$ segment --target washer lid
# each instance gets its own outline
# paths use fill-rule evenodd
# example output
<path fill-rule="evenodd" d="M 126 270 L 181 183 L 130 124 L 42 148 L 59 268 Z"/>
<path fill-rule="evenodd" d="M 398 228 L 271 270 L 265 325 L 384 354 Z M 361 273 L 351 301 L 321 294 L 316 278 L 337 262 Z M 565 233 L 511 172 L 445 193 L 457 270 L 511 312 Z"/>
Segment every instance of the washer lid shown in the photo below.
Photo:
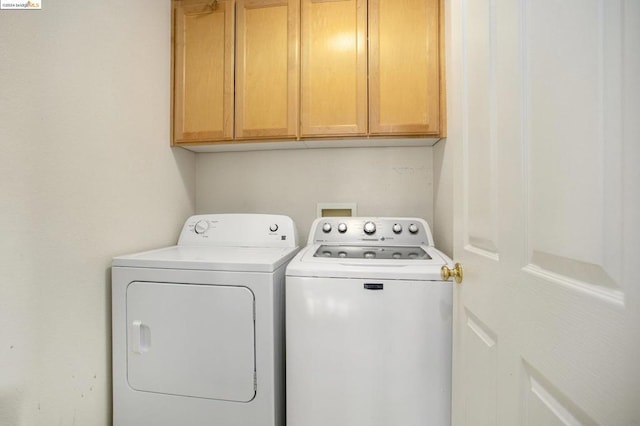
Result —
<path fill-rule="evenodd" d="M 337 245 L 320 245 L 316 252 L 314 253 L 314 257 L 349 259 L 377 259 L 400 260 L 427 260 L 432 259 L 422 247 L 389 246 L 359 246 Z"/>
<path fill-rule="evenodd" d="M 130 267 L 164 269 L 178 269 L 224 271 L 255 272 L 272 272 L 284 264 L 294 256 L 299 248 L 283 247 L 278 248 L 270 247 L 226 247 L 204 246 L 173 246 L 164 248 L 128 255 L 113 258 L 112 267 Z"/>
<path fill-rule="evenodd" d="M 360 246 L 356 249 L 352 246 L 313 244 L 301 250 L 287 266 L 287 276 L 368 279 L 383 279 L 441 281 L 440 270 L 443 265 L 451 265 L 451 260 L 444 254 L 433 247 L 426 246 L 412 247 L 378 247 Z M 340 252 L 350 250 L 363 256 L 357 257 L 340 256 Z M 400 253 L 402 248 L 407 249 L 407 258 L 393 257 L 394 253 Z M 322 255 L 326 251 L 337 253 L 337 257 Z M 376 257 L 371 256 L 372 251 Z M 415 252 L 415 256 L 409 255 Z M 421 258 L 420 253 L 424 253 Z"/>

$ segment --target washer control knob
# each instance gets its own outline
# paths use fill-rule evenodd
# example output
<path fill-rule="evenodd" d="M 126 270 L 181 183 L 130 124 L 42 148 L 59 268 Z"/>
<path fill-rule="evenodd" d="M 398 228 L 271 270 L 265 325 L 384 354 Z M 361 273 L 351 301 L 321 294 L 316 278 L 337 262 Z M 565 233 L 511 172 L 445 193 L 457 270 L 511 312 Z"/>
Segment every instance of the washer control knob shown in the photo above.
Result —
<path fill-rule="evenodd" d="M 279 228 L 277 224 L 272 224 L 271 226 L 270 224 L 269 230 L 272 232 L 276 232 Z"/>
<path fill-rule="evenodd" d="M 410 224 L 408 228 L 410 233 L 415 234 L 418 232 L 418 228 L 417 225 L 413 224 Z"/>
<path fill-rule="evenodd" d="M 396 234 L 400 234 L 402 231 L 402 225 L 401 225 L 397 223 L 392 226 L 392 227 L 393 232 Z"/>
<path fill-rule="evenodd" d="M 344 223 L 340 223 L 338 226 L 338 231 L 341 233 L 345 233 L 347 230 L 347 225 Z"/>
<path fill-rule="evenodd" d="M 195 224 L 194 228 L 194 232 L 197 234 L 204 234 L 209 228 L 209 224 L 206 220 L 200 220 Z"/>
<path fill-rule="evenodd" d="M 332 229 L 331 223 L 325 222 L 322 227 L 323 232 L 325 233 L 329 233 Z"/>
<path fill-rule="evenodd" d="M 367 221 L 364 225 L 363 229 L 366 234 L 370 235 L 375 233 L 376 231 L 376 227 L 375 223 L 371 221 Z"/>

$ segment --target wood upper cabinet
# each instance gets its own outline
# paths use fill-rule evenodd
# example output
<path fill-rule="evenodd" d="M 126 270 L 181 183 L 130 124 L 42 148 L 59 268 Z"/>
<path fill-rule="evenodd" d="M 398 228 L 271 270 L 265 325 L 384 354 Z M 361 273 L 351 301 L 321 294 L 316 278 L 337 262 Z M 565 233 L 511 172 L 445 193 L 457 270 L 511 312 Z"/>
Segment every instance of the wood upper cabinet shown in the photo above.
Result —
<path fill-rule="evenodd" d="M 294 138 L 298 135 L 299 61 L 298 57 L 299 23 L 299 0 L 238 0 L 236 6 L 236 60 L 235 139 Z"/>
<path fill-rule="evenodd" d="M 366 0 L 302 0 L 301 29 L 302 36 L 301 49 L 301 131 L 302 137 L 337 135 L 335 136 L 366 135 L 367 131 L 367 51 L 366 47 L 367 13 Z"/>
<path fill-rule="evenodd" d="M 233 138 L 234 45 L 234 1 L 225 1 L 209 2 L 185 0 L 174 2 L 174 53 L 173 130 L 175 143 L 220 140 L 229 140 Z"/>
<path fill-rule="evenodd" d="M 173 143 L 186 145 L 258 140 L 399 135 L 444 137 L 444 86 L 442 82 L 442 0 L 173 0 Z"/>
<path fill-rule="evenodd" d="M 440 65 L 440 53 L 439 0 L 369 0 L 369 134 L 424 134 L 439 135 L 441 131 Z"/>

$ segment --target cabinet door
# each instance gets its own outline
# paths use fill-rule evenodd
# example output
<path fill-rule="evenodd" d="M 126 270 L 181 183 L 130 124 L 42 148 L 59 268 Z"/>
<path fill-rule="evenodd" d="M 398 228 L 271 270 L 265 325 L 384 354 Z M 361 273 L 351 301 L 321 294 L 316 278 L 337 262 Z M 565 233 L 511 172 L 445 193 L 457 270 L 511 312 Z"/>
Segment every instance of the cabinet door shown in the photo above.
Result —
<path fill-rule="evenodd" d="M 233 69 L 234 1 L 205 2 L 182 1 L 175 3 L 174 16 L 174 43 L 174 143 L 233 139 Z"/>
<path fill-rule="evenodd" d="M 366 29 L 367 25 L 366 0 L 303 0 L 301 29 L 302 37 L 301 55 L 302 61 L 301 92 L 302 106 L 301 111 L 302 136 L 355 135 L 366 135 L 367 85 Z"/>
<path fill-rule="evenodd" d="M 278 137 L 293 138 L 297 136 L 298 121 L 299 65 L 298 53 L 299 27 L 299 0 L 238 0 L 236 8 L 237 17 L 236 26 L 236 95 L 235 135 L 236 139 L 247 138 L 257 139 Z"/>
<path fill-rule="evenodd" d="M 369 0 L 369 39 L 370 43 L 369 58 L 369 94 L 369 125 L 371 134 L 440 134 L 440 67 L 439 44 L 439 0 Z"/>

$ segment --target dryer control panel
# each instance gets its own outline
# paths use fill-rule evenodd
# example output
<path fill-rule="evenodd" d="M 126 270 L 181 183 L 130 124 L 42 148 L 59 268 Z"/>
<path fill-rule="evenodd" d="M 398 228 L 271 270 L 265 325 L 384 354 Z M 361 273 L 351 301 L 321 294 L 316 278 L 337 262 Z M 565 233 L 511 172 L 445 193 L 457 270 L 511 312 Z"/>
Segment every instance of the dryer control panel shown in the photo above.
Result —
<path fill-rule="evenodd" d="M 416 246 L 422 245 L 433 246 L 433 239 L 427 222 L 419 218 L 388 218 L 366 217 L 324 217 L 316 219 L 312 225 L 308 243 L 313 244 L 323 243 L 342 244 L 362 244 Z"/>
<path fill-rule="evenodd" d="M 297 247 L 297 234 L 293 220 L 289 216 L 264 214 L 206 214 L 190 216 L 185 223 L 179 238 L 178 245 L 201 245 L 247 247 Z"/>

